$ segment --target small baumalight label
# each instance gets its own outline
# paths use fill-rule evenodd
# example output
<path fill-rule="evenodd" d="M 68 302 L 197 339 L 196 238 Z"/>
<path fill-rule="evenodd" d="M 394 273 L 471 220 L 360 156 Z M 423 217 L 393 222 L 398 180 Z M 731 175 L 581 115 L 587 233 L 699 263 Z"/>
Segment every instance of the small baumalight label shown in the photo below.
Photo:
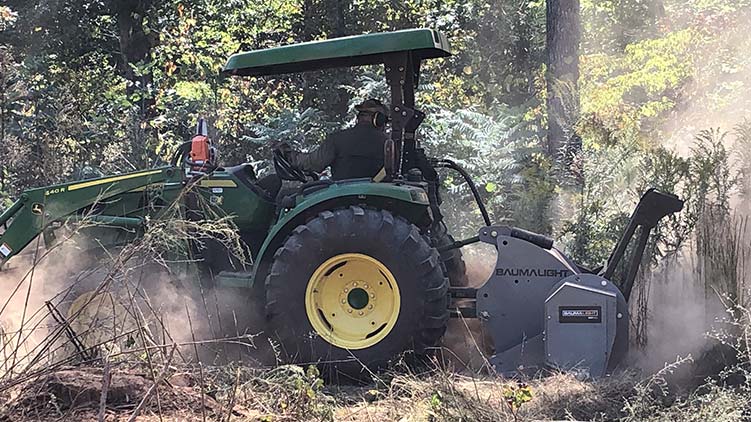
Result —
<path fill-rule="evenodd" d="M 567 307 L 559 307 L 559 323 L 601 323 L 601 306 L 569 306 Z"/>

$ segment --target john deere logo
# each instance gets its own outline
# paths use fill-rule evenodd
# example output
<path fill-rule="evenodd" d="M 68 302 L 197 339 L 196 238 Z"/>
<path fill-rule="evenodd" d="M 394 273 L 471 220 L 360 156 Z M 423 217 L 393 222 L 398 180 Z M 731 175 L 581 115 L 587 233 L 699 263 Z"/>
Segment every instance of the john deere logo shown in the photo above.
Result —
<path fill-rule="evenodd" d="M 33 203 L 32 206 L 31 210 L 33 214 L 40 215 L 42 215 L 44 211 L 44 207 L 42 204 L 38 203 Z"/>

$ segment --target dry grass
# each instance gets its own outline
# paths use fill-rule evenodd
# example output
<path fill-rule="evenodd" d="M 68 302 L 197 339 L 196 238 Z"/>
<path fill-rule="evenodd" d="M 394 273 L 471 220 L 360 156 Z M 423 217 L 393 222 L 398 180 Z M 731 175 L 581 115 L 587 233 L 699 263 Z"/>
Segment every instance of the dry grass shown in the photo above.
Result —
<path fill-rule="evenodd" d="M 204 368 L 205 379 L 201 380 L 194 365 L 155 365 L 165 376 L 160 380 L 161 404 L 148 392 L 153 384 L 148 363 L 143 361 L 118 362 L 113 367 L 103 420 L 124 421 L 130 419 L 139 403 L 144 403 L 136 420 L 195 421 L 201 420 L 240 421 L 426 421 L 500 421 L 560 420 L 635 421 L 647 420 L 704 421 L 743 421 L 751 396 L 745 384 L 732 386 L 711 382 L 683 397 L 672 395 L 665 377 L 675 365 L 656 375 L 642 379 L 635 373 L 625 373 L 598 381 L 580 381 L 567 374 L 556 374 L 526 381 L 533 394 L 532 400 L 515 410 L 508 403 L 503 392 L 516 386 L 518 381 L 463 375 L 436 368 L 419 374 L 411 374 L 401 371 L 383 375 L 377 383 L 361 386 L 326 386 L 314 369 L 287 365 L 266 369 L 237 364 Z M 101 365 L 57 370 L 5 392 L 6 401 L 0 413 L 0 420 L 16 421 L 35 420 L 96 420 L 104 375 Z"/>

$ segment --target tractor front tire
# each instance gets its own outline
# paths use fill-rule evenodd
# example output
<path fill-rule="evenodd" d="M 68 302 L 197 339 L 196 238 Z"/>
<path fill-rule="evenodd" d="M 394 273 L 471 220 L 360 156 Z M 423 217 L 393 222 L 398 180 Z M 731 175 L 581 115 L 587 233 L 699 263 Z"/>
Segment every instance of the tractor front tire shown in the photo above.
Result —
<path fill-rule="evenodd" d="M 278 250 L 266 280 L 266 307 L 270 336 L 280 344 L 280 355 L 287 362 L 318 364 L 326 378 L 347 379 L 361 379 L 371 372 L 379 369 L 403 352 L 412 350 L 419 357 L 438 344 L 445 331 L 448 318 L 447 289 L 448 285 L 438 253 L 414 225 L 389 211 L 354 207 L 323 212 L 305 224 L 297 227 Z"/>

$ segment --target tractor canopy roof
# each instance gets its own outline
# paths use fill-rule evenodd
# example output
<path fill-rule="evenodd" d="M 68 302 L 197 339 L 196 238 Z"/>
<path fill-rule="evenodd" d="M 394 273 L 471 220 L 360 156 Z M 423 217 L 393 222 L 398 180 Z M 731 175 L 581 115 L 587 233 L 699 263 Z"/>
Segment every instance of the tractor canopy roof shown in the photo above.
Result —
<path fill-rule="evenodd" d="M 399 31 L 352 36 L 296 44 L 233 54 L 222 71 L 226 74 L 249 76 L 260 76 L 310 71 L 331 68 L 378 64 L 383 64 L 387 57 L 402 53 L 411 53 L 413 61 L 451 56 L 450 46 L 445 35 L 435 30 L 427 29 L 409 29 Z"/>

